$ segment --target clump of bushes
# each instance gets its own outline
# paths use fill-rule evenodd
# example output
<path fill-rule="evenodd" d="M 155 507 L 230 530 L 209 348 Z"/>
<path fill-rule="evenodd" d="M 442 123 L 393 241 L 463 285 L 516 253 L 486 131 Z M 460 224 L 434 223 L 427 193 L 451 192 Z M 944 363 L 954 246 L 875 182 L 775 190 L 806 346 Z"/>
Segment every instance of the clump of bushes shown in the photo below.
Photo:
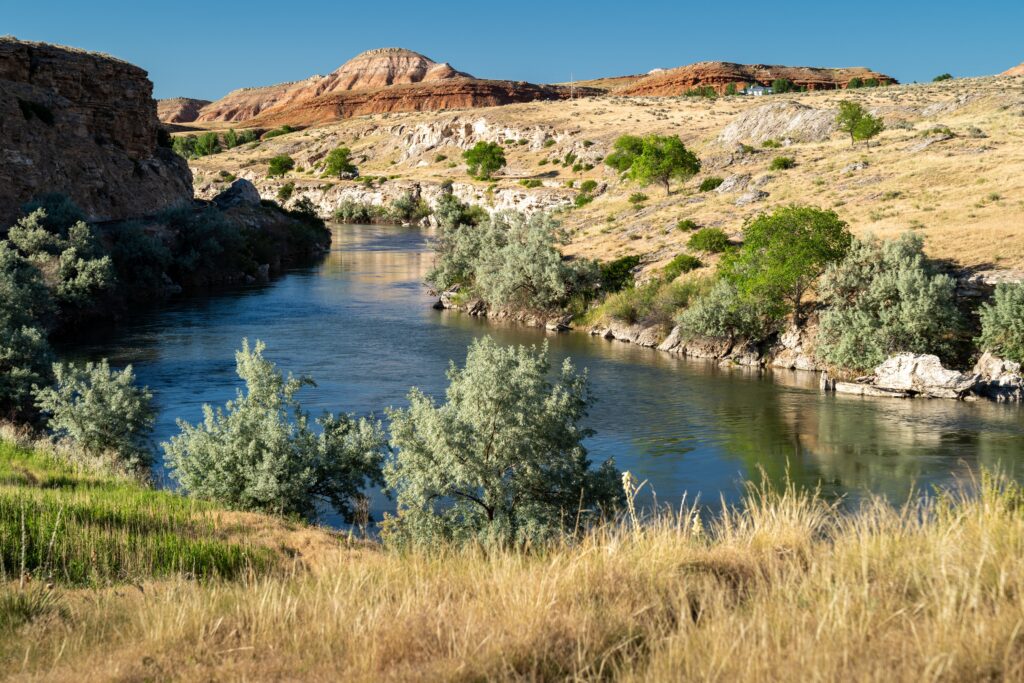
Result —
<path fill-rule="evenodd" d="M 295 168 L 295 162 L 288 154 L 282 154 L 271 158 L 268 164 L 268 176 L 272 177 L 284 175 Z"/>
<path fill-rule="evenodd" d="M 393 201 L 388 212 L 389 216 L 398 222 L 402 223 L 406 223 L 418 221 L 430 215 L 431 211 L 426 201 L 410 192 L 406 192 L 397 199 Z"/>
<path fill-rule="evenodd" d="M 980 308 L 979 315 L 981 326 L 981 332 L 977 342 L 981 350 L 991 352 L 1005 359 L 1024 363 L 1024 285 L 1014 284 L 999 284 L 996 288 L 991 302 L 984 303 Z"/>
<path fill-rule="evenodd" d="M 283 204 L 287 202 L 291 197 L 295 188 L 295 182 L 288 182 L 281 186 L 278 190 L 276 194 L 277 201 Z"/>
<path fill-rule="evenodd" d="M 912 233 L 906 233 L 897 239 L 884 241 L 873 238 L 855 241 L 844 260 L 828 268 L 822 281 L 819 293 L 826 310 L 821 313 L 817 351 L 820 358 L 833 365 L 865 371 L 895 353 L 904 352 L 936 354 L 947 360 L 954 355 L 957 336 L 963 322 L 955 305 L 955 280 L 939 271 L 924 255 L 922 237 Z"/>
<path fill-rule="evenodd" d="M 683 91 L 682 95 L 685 97 L 698 97 L 710 99 L 715 99 L 718 95 L 713 86 L 697 86 Z"/>
<path fill-rule="evenodd" d="M 348 224 L 367 224 L 372 223 L 384 218 L 388 212 L 384 207 L 376 205 L 345 200 L 335 209 L 333 216 L 335 221 Z"/>
<path fill-rule="evenodd" d="M 601 291 L 607 293 L 613 293 L 632 286 L 634 282 L 633 272 L 640 263 L 640 257 L 636 255 L 629 255 L 607 262 L 601 263 L 599 267 L 599 279 Z"/>
<path fill-rule="evenodd" d="M 786 170 L 794 168 L 796 163 L 794 158 L 785 156 L 778 156 L 773 159 L 770 165 L 770 170 Z"/>
<path fill-rule="evenodd" d="M 722 177 L 711 176 L 701 181 L 699 188 L 700 193 L 716 190 L 724 181 Z"/>
<path fill-rule="evenodd" d="M 676 223 L 676 228 L 681 231 L 688 231 L 686 232 L 697 230 L 700 226 L 692 219 L 681 219 Z"/>
<path fill-rule="evenodd" d="M 664 267 L 662 274 L 666 281 L 673 281 L 682 274 L 687 273 L 699 268 L 703 265 L 699 258 L 689 254 L 684 253 L 676 256 Z"/>
<path fill-rule="evenodd" d="M 265 140 L 295 132 L 295 129 L 291 126 L 286 124 L 276 129 L 270 130 L 263 134 L 261 139 Z"/>
<path fill-rule="evenodd" d="M 729 240 L 727 234 L 722 230 L 718 228 L 712 228 L 706 227 L 698 230 L 688 239 L 688 245 L 691 249 L 711 253 L 720 253 L 725 251 L 729 246 Z"/>
<path fill-rule="evenodd" d="M 630 195 L 628 199 L 629 203 L 633 205 L 634 207 L 638 207 L 648 200 L 648 196 L 646 194 L 637 192 Z"/>
<path fill-rule="evenodd" d="M 782 143 L 777 140 L 773 139 L 768 139 L 763 142 L 762 145 L 763 148 L 773 149 L 777 149 L 782 147 Z"/>
<path fill-rule="evenodd" d="M 524 187 L 530 189 L 541 187 L 543 184 L 542 180 L 535 178 L 525 178 L 519 180 L 519 184 Z"/>

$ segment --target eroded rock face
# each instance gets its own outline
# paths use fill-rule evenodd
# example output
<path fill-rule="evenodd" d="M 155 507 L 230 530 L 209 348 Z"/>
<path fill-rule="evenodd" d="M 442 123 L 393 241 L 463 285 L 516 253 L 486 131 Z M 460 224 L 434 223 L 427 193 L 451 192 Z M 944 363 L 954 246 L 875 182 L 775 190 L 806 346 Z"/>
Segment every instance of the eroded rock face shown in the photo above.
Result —
<path fill-rule="evenodd" d="M 1024 76 L 1024 63 L 1021 64 L 1008 70 L 999 75 L 1006 76 Z"/>
<path fill-rule="evenodd" d="M 875 368 L 872 385 L 883 390 L 900 391 L 922 396 L 940 398 L 963 398 L 974 386 L 978 378 L 976 374 L 968 374 L 944 368 L 938 356 L 919 354 L 903 353 L 890 358 Z"/>
<path fill-rule="evenodd" d="M 160 121 L 166 123 L 188 123 L 196 121 L 202 108 L 210 103 L 211 101 L 184 97 L 157 100 L 157 114 Z"/>
<path fill-rule="evenodd" d="M 237 206 L 259 206 L 261 201 L 260 195 L 257 189 L 249 180 L 243 179 L 235 179 L 228 188 L 213 198 L 213 202 L 221 209 L 228 209 Z"/>
<path fill-rule="evenodd" d="M 159 124 L 151 84 L 144 70 L 112 57 L 59 46 L 0 38 L 0 226 L 5 227 L 19 215 L 21 205 L 40 193 L 55 192 L 66 194 L 95 221 L 130 218 L 150 214 L 192 198 L 191 174 L 186 163 L 169 149 L 158 145 Z"/>
<path fill-rule="evenodd" d="M 617 94 L 651 96 L 677 96 L 692 88 L 710 86 L 722 95 L 730 83 L 738 88 L 756 84 L 770 86 L 775 79 L 784 78 L 796 85 L 811 90 L 845 89 L 853 78 L 867 79 L 874 78 L 882 84 L 892 84 L 897 82 L 892 77 L 861 67 L 842 68 L 836 69 L 809 67 L 793 67 L 774 65 L 751 65 L 712 61 L 697 63 L 651 74 L 615 92 Z"/>
<path fill-rule="evenodd" d="M 819 109 L 795 102 L 786 100 L 774 102 L 752 108 L 738 115 L 723 129 L 718 138 L 719 142 L 726 145 L 734 145 L 738 143 L 760 144 L 770 139 L 781 141 L 806 142 L 814 142 L 826 140 L 837 130 L 836 119 L 836 111 L 831 109 Z"/>

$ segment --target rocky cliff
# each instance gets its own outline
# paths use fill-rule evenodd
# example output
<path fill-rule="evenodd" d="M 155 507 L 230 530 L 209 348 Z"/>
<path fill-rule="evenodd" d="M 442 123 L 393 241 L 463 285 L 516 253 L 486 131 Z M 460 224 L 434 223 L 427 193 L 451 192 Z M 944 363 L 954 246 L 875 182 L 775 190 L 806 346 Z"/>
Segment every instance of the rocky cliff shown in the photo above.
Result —
<path fill-rule="evenodd" d="M 309 125 L 373 113 L 428 111 L 482 107 L 540 100 L 564 99 L 572 95 L 599 95 L 598 89 L 539 85 L 524 82 L 482 80 L 456 70 L 446 63 L 438 63 L 416 52 L 399 48 L 383 48 L 362 53 L 326 76 L 315 75 L 305 80 L 263 87 L 240 89 L 204 107 L 195 120 L 201 122 L 244 122 L 248 125 Z"/>
<path fill-rule="evenodd" d="M 201 109 L 211 102 L 207 100 L 180 97 L 157 100 L 157 115 L 159 120 L 166 123 L 187 123 L 194 122 L 198 117 Z"/>
<path fill-rule="evenodd" d="M 773 65 L 748 65 L 724 62 L 700 62 L 668 70 L 655 72 L 625 87 L 615 90 L 616 94 L 647 96 L 677 96 L 692 88 L 710 86 L 722 95 L 729 84 L 734 84 L 738 89 L 749 85 L 758 84 L 770 86 L 775 79 L 785 78 L 796 85 L 811 90 L 830 90 L 846 88 L 852 79 L 876 79 L 882 84 L 897 83 L 892 77 L 862 67 L 840 68 L 793 67 Z"/>
<path fill-rule="evenodd" d="M 182 159 L 157 143 L 160 128 L 150 82 L 144 70 L 109 56 L 69 48 L 0 37 L 0 227 L 9 223 L 18 215 L 22 204 L 40 193 L 59 192 L 68 195 L 94 220 L 121 219 L 150 213 L 192 198 L 191 173 Z"/>

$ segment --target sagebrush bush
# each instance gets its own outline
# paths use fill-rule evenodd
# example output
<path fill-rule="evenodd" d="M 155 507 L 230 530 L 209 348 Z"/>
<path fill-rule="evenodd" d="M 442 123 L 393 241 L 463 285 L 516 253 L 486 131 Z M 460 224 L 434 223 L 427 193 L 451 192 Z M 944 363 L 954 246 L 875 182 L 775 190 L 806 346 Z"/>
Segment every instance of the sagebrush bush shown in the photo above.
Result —
<path fill-rule="evenodd" d="M 726 250 L 729 246 L 729 240 L 727 234 L 722 230 L 718 228 L 711 228 L 708 227 L 700 229 L 691 236 L 688 241 L 688 246 L 693 249 L 710 253 L 720 253 Z"/>
<path fill-rule="evenodd" d="M 663 268 L 663 277 L 668 281 L 674 280 L 680 275 L 702 267 L 702 263 L 699 258 L 692 255 L 683 253 L 676 256 Z"/>
<path fill-rule="evenodd" d="M 53 365 L 54 385 L 35 390 L 36 405 L 46 417 L 48 426 L 57 437 L 69 439 L 73 446 L 95 459 L 103 461 L 115 470 L 132 471 L 146 474 L 152 461 L 148 440 L 156 417 L 149 388 L 137 386 L 131 364 L 120 371 L 112 370 L 106 359 L 98 363 L 89 362 L 84 365 L 57 363 Z"/>
<path fill-rule="evenodd" d="M 796 163 L 794 158 L 785 156 L 780 156 L 774 158 L 770 164 L 770 170 L 786 170 L 794 168 Z"/>
<path fill-rule="evenodd" d="M 779 329 L 779 320 L 770 312 L 765 310 L 763 302 L 742 297 L 735 284 L 723 278 L 716 280 L 710 288 L 679 313 L 677 322 L 686 335 L 760 341 Z"/>
<path fill-rule="evenodd" d="M 981 305 L 979 312 L 982 332 L 976 341 L 982 351 L 989 351 L 1005 359 L 1024 363 L 1024 284 L 999 284 L 996 288 L 992 300 Z"/>
<path fill-rule="evenodd" d="M 316 518 L 320 505 L 328 504 L 348 522 L 354 522 L 361 507 L 362 489 L 381 480 L 380 473 L 384 436 L 381 424 L 363 418 L 325 413 L 313 422 L 295 396 L 301 388 L 313 384 L 312 378 L 285 377 L 263 354 L 266 345 L 259 341 L 251 348 L 245 339 L 236 357 L 236 371 L 247 387 L 221 409 L 205 405 L 203 422 L 193 425 L 179 419 L 180 434 L 163 445 L 172 476 L 188 494 L 237 508 Z"/>
<path fill-rule="evenodd" d="M 700 227 L 695 220 L 691 219 L 681 219 L 676 223 L 676 228 L 681 231 L 692 231 L 696 230 Z"/>
<path fill-rule="evenodd" d="M 486 336 L 470 345 L 463 368 L 450 367 L 445 401 L 441 405 L 415 388 L 408 394 L 408 409 L 388 411 L 391 422 L 391 446 L 396 455 L 384 469 L 387 488 L 397 496 L 397 516 L 386 520 L 382 530 L 386 543 L 431 547 L 440 541 L 471 542 L 502 546 L 541 542 L 585 527 L 590 518 L 612 513 L 623 497 L 618 472 L 610 459 L 593 471 L 582 441 L 591 433 L 581 425 L 591 403 L 587 379 L 566 360 L 553 381 L 547 348 L 502 347 Z"/>
<path fill-rule="evenodd" d="M 947 360 L 953 356 L 956 337 L 963 323 L 955 304 L 955 280 L 941 272 L 923 255 L 923 238 L 913 233 L 906 233 L 894 240 L 881 241 L 873 237 L 855 241 L 844 259 L 828 268 L 820 283 L 819 296 L 825 308 L 820 317 L 817 354 L 829 364 L 859 370 L 867 370 L 894 354 L 904 352 L 935 354 Z"/>
<path fill-rule="evenodd" d="M 724 181 L 723 177 L 711 176 L 702 180 L 699 187 L 699 192 L 708 192 L 717 189 Z"/>

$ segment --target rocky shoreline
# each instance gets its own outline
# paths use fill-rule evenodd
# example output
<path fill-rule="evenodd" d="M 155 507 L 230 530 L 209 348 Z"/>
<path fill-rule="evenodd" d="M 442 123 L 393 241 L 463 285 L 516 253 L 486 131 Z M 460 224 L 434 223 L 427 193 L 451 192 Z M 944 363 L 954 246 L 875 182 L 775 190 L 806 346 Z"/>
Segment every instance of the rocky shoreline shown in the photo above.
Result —
<path fill-rule="evenodd" d="M 764 369 L 795 370 L 820 373 L 819 386 L 823 392 L 871 397 L 908 398 L 940 398 L 970 401 L 982 399 L 1005 403 L 1024 403 L 1024 377 L 1020 363 L 1003 360 L 986 351 L 969 373 L 945 368 L 935 355 L 903 353 L 893 356 L 875 368 L 872 374 L 845 381 L 837 378 L 815 358 L 813 351 L 814 326 L 791 327 L 772 340 L 760 345 L 723 338 L 686 336 L 677 325 L 666 334 L 663 325 L 612 323 L 591 327 L 588 334 L 612 341 L 629 343 L 689 358 L 718 361 L 720 365 Z M 483 301 L 475 299 L 460 303 L 456 299 L 457 291 L 442 292 L 433 308 L 440 310 L 453 310 L 477 317 L 516 322 L 557 332 L 573 331 L 571 316 L 547 317 L 535 313 L 510 311 L 490 311 Z"/>

